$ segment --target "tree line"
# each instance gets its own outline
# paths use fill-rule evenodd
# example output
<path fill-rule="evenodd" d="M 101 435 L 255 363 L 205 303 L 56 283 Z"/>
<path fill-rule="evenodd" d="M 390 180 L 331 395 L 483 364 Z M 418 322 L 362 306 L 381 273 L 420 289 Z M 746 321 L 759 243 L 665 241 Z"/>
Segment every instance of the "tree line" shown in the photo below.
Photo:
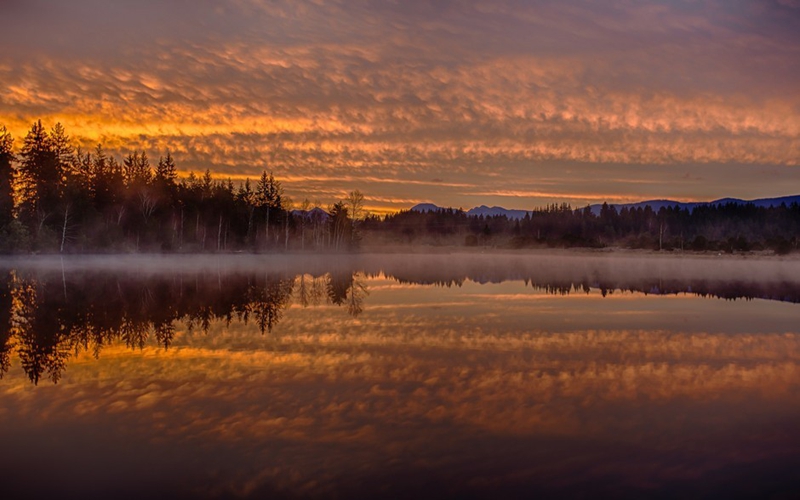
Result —
<path fill-rule="evenodd" d="M 169 349 L 175 335 L 175 323 L 181 321 L 191 330 L 207 332 L 214 321 L 253 323 L 264 334 L 270 334 L 282 319 L 286 308 L 293 303 L 305 308 L 328 304 L 339 306 L 354 318 L 361 313 L 367 291 L 363 275 L 347 272 L 329 273 L 315 276 L 307 274 L 241 273 L 220 276 L 215 273 L 145 277 L 136 274 L 92 273 L 88 275 L 62 274 L 40 274 L 2 270 L 0 274 L 0 380 L 8 371 L 15 356 L 34 385 L 44 378 L 57 382 L 66 368 L 67 362 L 79 352 L 89 351 L 99 355 L 103 347 L 120 342 L 135 350 L 153 344 Z"/>
<path fill-rule="evenodd" d="M 0 127 L 0 252 L 181 251 L 185 252 L 264 251 L 293 248 L 346 250 L 357 244 L 357 219 L 363 215 L 363 195 L 358 191 L 322 210 L 319 204 L 305 200 L 297 205 L 285 194 L 281 182 L 265 170 L 255 183 L 248 179 L 237 186 L 230 180 L 215 180 L 208 169 L 201 177 L 192 173 L 180 180 L 175 160 L 168 151 L 153 165 L 146 151 L 134 151 L 120 160 L 106 153 L 101 144 L 89 152 L 75 146 L 59 122 L 49 131 L 37 120 L 24 138 L 18 153 L 14 152 L 14 140 L 5 127 Z"/>
<path fill-rule="evenodd" d="M 675 206 L 657 210 L 647 207 L 617 209 L 605 203 L 597 215 L 588 207 L 573 209 L 569 204 L 552 205 L 530 212 L 520 220 L 503 216 L 470 216 L 462 210 L 448 209 L 430 212 L 404 211 L 382 217 L 366 215 L 363 194 L 357 190 L 323 210 L 318 202 L 295 203 L 285 194 L 281 182 L 265 170 L 254 183 L 249 179 L 237 185 L 230 180 L 214 179 L 208 169 L 201 177 L 192 173 L 180 180 L 175 160 L 168 152 L 152 164 L 146 151 L 135 151 L 120 160 L 106 153 L 101 145 L 89 152 L 75 146 L 60 123 L 48 131 L 38 120 L 25 136 L 16 154 L 12 136 L 0 126 L 0 252 L 200 252 L 328 250 L 341 251 L 356 248 L 363 241 L 376 245 L 412 245 L 425 244 L 517 248 L 618 247 L 642 249 L 727 252 L 769 250 L 783 255 L 797 249 L 800 230 L 800 207 L 796 204 L 766 207 L 734 203 L 698 206 L 692 210 Z"/>
<path fill-rule="evenodd" d="M 687 251 L 741 252 L 769 250 L 782 255 L 797 250 L 800 231 L 800 206 L 796 203 L 771 207 L 757 207 L 752 204 L 727 203 L 715 205 L 702 205 L 691 210 L 677 206 L 661 208 L 657 211 L 648 206 L 620 209 L 605 203 L 597 215 L 588 207 L 574 209 L 568 204 L 552 205 L 529 212 L 522 219 L 512 219 L 505 216 L 470 216 L 460 209 L 443 209 L 436 211 L 422 212 L 409 210 L 390 215 L 382 219 L 368 218 L 361 226 L 365 236 L 377 241 L 410 244 L 455 244 L 459 245 L 510 248 L 564 248 L 581 247 L 594 248 L 613 247 L 667 251 Z"/>

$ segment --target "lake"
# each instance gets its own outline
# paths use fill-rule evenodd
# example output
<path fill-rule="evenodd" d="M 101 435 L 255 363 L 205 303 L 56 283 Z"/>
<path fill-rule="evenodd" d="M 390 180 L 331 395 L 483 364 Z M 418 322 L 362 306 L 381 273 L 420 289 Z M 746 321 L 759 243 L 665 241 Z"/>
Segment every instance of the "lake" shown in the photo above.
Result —
<path fill-rule="evenodd" d="M 636 255 L 635 254 L 499 254 L 102 257 L 33 257 L 0 260 L 0 475 L 2 498 L 376 498 L 456 497 L 461 498 L 680 498 L 797 497 L 800 485 L 800 260 Z"/>

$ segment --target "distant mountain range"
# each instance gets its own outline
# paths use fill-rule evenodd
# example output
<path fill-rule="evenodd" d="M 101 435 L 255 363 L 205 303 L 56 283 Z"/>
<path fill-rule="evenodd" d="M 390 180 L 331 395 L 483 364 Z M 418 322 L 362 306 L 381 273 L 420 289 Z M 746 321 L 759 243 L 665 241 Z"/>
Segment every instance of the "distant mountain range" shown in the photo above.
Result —
<path fill-rule="evenodd" d="M 654 211 L 658 211 L 663 207 L 673 207 L 677 206 L 683 209 L 693 210 L 696 207 L 708 205 L 714 206 L 718 205 L 733 204 L 743 205 L 746 204 L 752 204 L 758 207 L 767 207 L 780 206 L 783 202 L 787 205 L 794 203 L 800 204 L 800 195 L 789 196 L 774 198 L 765 198 L 750 200 L 745 200 L 734 198 L 724 198 L 708 202 L 680 202 L 672 200 L 653 200 L 636 203 L 626 204 L 609 204 L 609 206 L 614 206 L 618 212 L 623 208 L 643 208 L 650 206 Z M 592 212 L 596 214 L 600 213 L 603 204 L 591 205 Z"/>
<path fill-rule="evenodd" d="M 665 200 L 650 200 L 641 202 L 625 204 L 608 204 L 619 212 L 622 208 L 634 209 L 650 207 L 653 210 L 657 212 L 662 208 L 669 208 L 677 206 L 683 209 L 687 209 L 691 211 L 696 207 L 709 204 L 717 204 L 723 200 L 719 200 L 711 202 L 680 202 L 672 200 Z M 599 215 L 602 208 L 602 204 L 595 204 L 590 206 L 591 210 L 595 215 Z M 740 202 L 745 203 L 744 201 L 740 200 Z"/>
<path fill-rule="evenodd" d="M 758 207 L 767 207 L 780 206 L 783 202 L 787 205 L 794 203 L 800 204 L 800 195 L 773 198 L 765 198 L 750 200 L 745 200 L 734 198 L 724 198 L 708 202 L 682 202 L 671 200 L 652 200 L 626 204 L 608 204 L 618 211 L 624 208 L 644 208 L 648 206 L 656 212 L 663 207 L 672 207 L 677 206 L 690 211 L 699 206 L 710 205 L 723 205 L 731 203 L 738 204 L 752 204 Z M 470 209 L 465 213 L 477 216 L 481 215 L 486 216 L 504 215 L 510 219 L 521 219 L 530 211 L 514 209 L 508 209 L 496 206 L 492 207 L 482 205 Z M 410 210 L 420 212 L 436 211 L 446 209 L 427 202 L 413 206 Z M 590 206 L 593 213 L 597 215 L 601 212 L 602 204 L 596 204 Z"/>
<path fill-rule="evenodd" d="M 300 210 L 292 210 L 291 213 L 293 216 L 300 217 L 304 217 L 308 219 L 316 219 L 321 221 L 325 221 L 330 216 L 327 212 L 321 208 L 316 207 L 308 211 Z"/>
<path fill-rule="evenodd" d="M 508 209 L 496 206 L 492 207 L 483 205 L 469 209 L 466 213 L 471 216 L 491 216 L 504 215 L 510 219 L 519 219 L 524 218 L 529 211 L 524 210 Z M 429 203 L 425 203 L 416 205 L 410 209 L 411 211 L 424 212 L 436 212 L 440 210 L 447 210 L 448 208 L 442 207 Z"/>

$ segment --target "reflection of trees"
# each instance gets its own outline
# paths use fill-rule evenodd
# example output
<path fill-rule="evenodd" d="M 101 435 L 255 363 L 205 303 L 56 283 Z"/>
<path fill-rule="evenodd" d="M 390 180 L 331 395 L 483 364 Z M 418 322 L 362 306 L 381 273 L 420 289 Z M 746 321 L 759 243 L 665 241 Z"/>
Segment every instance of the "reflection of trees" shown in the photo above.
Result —
<path fill-rule="evenodd" d="M 7 372 L 15 354 L 28 377 L 36 384 L 42 378 L 58 381 L 73 354 L 82 351 L 99 356 L 104 346 L 118 342 L 135 349 L 154 343 L 168 349 L 176 334 L 175 321 L 184 321 L 188 327 L 207 332 L 215 321 L 253 323 L 265 334 L 274 332 L 292 301 L 303 308 L 329 302 L 355 317 L 362 313 L 368 292 L 365 283 L 368 274 L 346 269 L 322 275 L 279 273 L 187 273 L 163 276 L 77 271 L 65 275 L 7 272 L 0 274 L 0 375 Z M 576 272 L 566 277 L 502 268 L 471 272 L 455 271 L 443 267 L 422 274 L 419 280 L 414 272 L 384 273 L 403 283 L 434 283 L 440 286 L 460 286 L 464 281 L 495 282 L 524 279 L 525 284 L 548 293 L 564 295 L 600 290 L 603 295 L 623 291 L 662 295 L 684 293 L 733 299 L 763 298 L 800 303 L 800 288 L 793 282 L 754 282 L 738 280 L 635 278 L 623 278 L 607 272 Z"/>
<path fill-rule="evenodd" d="M 8 371 L 10 364 L 10 353 L 12 346 L 11 340 L 12 332 L 11 316 L 12 308 L 12 301 L 11 286 L 12 276 L 10 272 L 0 274 L 0 379 Z"/>
<path fill-rule="evenodd" d="M 756 298 L 800 303 L 800 285 L 791 281 L 758 281 L 756 276 L 752 281 L 740 279 L 724 279 L 690 278 L 678 279 L 658 277 L 618 276 L 613 273 L 581 272 L 541 269 L 538 273 L 509 266 L 499 266 L 493 270 L 479 267 L 454 270 L 445 265 L 438 268 L 407 269 L 394 271 L 383 269 L 384 274 L 402 284 L 420 284 L 444 287 L 461 286 L 467 279 L 479 283 L 500 283 L 513 280 L 521 280 L 535 289 L 552 295 L 566 295 L 576 293 L 587 293 L 592 289 L 598 289 L 604 297 L 619 290 L 657 295 L 670 295 L 686 293 L 706 297 L 714 297 L 730 300 L 743 299 L 748 300 Z"/>
<path fill-rule="evenodd" d="M 598 289 L 604 297 L 617 291 L 642 293 L 646 295 L 668 295 L 687 294 L 731 300 L 743 299 L 750 300 L 755 298 L 800 303 L 800 288 L 790 283 L 746 283 L 739 281 L 677 280 L 662 279 L 648 280 L 617 280 L 605 279 L 601 281 L 589 278 L 580 280 L 566 281 L 559 283 L 530 281 L 531 286 L 536 289 L 553 295 L 567 295 L 577 293 L 588 293 L 592 289 Z"/>
<path fill-rule="evenodd" d="M 294 281 L 289 279 L 282 279 L 269 282 L 265 286 L 261 287 L 251 288 L 250 292 L 253 294 L 253 298 L 248 305 L 254 315 L 262 334 L 266 332 L 271 333 L 275 325 L 279 322 L 283 315 L 283 311 L 290 303 L 293 290 Z"/>
<path fill-rule="evenodd" d="M 304 273 L 296 277 L 296 286 L 295 286 L 297 298 L 297 303 L 304 308 L 309 306 L 311 302 L 311 281 L 314 278 L 310 278 Z"/>
<path fill-rule="evenodd" d="M 347 296 L 347 294 L 352 284 L 352 273 L 338 272 L 336 273 L 329 273 L 326 277 L 326 281 L 325 285 L 327 298 L 330 303 L 336 305 L 341 305 L 345 303 Z"/>
<path fill-rule="evenodd" d="M 368 293 L 364 282 L 365 278 L 364 273 L 343 273 L 328 273 L 326 283 L 326 292 L 329 302 L 335 305 L 345 305 L 349 314 L 354 317 L 358 316 L 363 310 L 363 302 Z"/>
<path fill-rule="evenodd" d="M 71 355 L 80 351 L 88 351 L 98 356 L 104 346 L 120 341 L 130 348 L 143 348 L 152 341 L 165 348 L 170 346 L 175 335 L 175 320 L 185 321 L 189 329 L 195 328 L 207 332 L 214 321 L 254 322 L 263 334 L 270 333 L 282 319 L 285 310 L 293 300 L 304 307 L 320 304 L 325 297 L 331 303 L 343 306 L 354 316 L 363 311 L 363 300 L 367 293 L 362 277 L 348 274 L 318 276 L 232 273 L 149 277 L 103 273 L 30 275 L 0 274 L 0 376 L 9 370 L 12 351 L 16 353 L 25 372 L 34 384 L 44 376 L 55 382 L 59 380 Z"/>
<path fill-rule="evenodd" d="M 46 290 L 36 286 L 35 282 L 23 283 L 13 289 L 14 312 L 13 329 L 17 343 L 16 349 L 22 368 L 33 382 L 37 383 L 45 371 L 53 382 L 58 382 L 64 369 L 71 350 L 70 339 L 64 324 L 60 320 L 60 313 L 64 310 L 58 299 L 52 295 L 53 290 Z"/>
<path fill-rule="evenodd" d="M 364 275 L 360 273 L 352 274 L 353 277 L 347 300 L 348 312 L 351 316 L 356 317 L 363 311 L 363 304 L 364 300 L 369 293 L 365 283 Z"/>
<path fill-rule="evenodd" d="M 319 305 L 325 295 L 325 291 L 328 275 L 316 277 L 304 273 L 297 276 L 295 281 L 296 299 L 296 303 L 305 308 L 311 305 Z"/>

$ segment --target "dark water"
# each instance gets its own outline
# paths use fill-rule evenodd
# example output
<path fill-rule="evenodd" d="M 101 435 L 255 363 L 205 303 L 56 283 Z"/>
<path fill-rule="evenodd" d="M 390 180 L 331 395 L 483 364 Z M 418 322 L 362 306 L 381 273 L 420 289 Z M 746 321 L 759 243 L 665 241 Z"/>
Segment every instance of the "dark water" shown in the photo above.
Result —
<path fill-rule="evenodd" d="M 800 261 L 657 257 L 473 255 L 363 256 L 342 257 L 227 257 L 19 259 L 0 262 L 0 498 L 396 498 L 445 497 L 468 498 L 798 498 L 800 480 Z"/>

